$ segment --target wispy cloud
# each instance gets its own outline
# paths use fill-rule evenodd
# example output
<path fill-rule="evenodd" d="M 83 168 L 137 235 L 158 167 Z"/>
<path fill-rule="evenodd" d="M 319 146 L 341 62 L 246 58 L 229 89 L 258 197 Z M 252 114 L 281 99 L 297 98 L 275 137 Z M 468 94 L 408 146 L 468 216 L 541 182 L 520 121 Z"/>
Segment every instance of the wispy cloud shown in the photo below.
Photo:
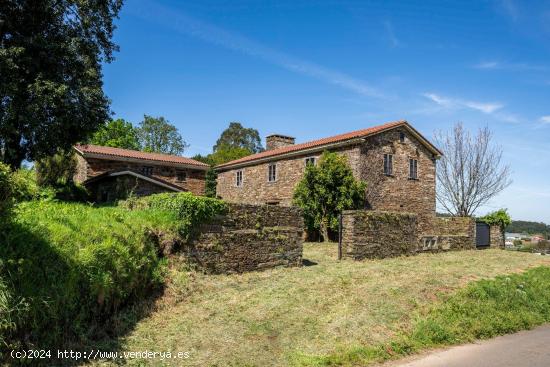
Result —
<path fill-rule="evenodd" d="M 518 7 L 514 0 L 499 0 L 499 4 L 501 8 L 508 17 L 515 22 L 519 19 L 520 15 L 520 12 Z"/>
<path fill-rule="evenodd" d="M 395 47 L 399 47 L 401 44 L 400 40 L 396 37 L 394 30 L 393 25 L 390 21 L 384 21 L 384 27 L 385 29 L 391 45 L 395 48 Z"/>
<path fill-rule="evenodd" d="M 365 82 L 342 72 L 321 66 L 315 63 L 303 60 L 269 47 L 244 36 L 194 18 L 178 10 L 166 7 L 150 2 L 144 2 L 142 8 L 136 15 L 148 20 L 153 20 L 162 25 L 184 34 L 189 35 L 206 42 L 228 49 L 240 52 L 249 56 L 257 58 L 295 73 L 308 76 L 340 87 L 361 95 L 370 97 L 385 98 L 382 92 Z"/>
<path fill-rule="evenodd" d="M 542 116 L 539 118 L 539 122 L 543 124 L 550 124 L 550 115 L 544 115 L 546 116 Z"/>
<path fill-rule="evenodd" d="M 423 96 L 429 99 L 437 104 L 442 107 L 448 109 L 457 109 L 466 108 L 476 110 L 486 114 L 491 114 L 498 110 L 502 109 L 504 106 L 499 103 L 487 103 L 475 101 L 465 100 L 445 97 L 434 93 L 424 93 Z"/>
<path fill-rule="evenodd" d="M 476 69 L 487 70 L 498 70 L 521 71 L 547 71 L 549 70 L 547 66 L 527 63 L 514 63 L 504 62 L 493 60 L 488 61 L 483 61 L 472 66 Z"/>

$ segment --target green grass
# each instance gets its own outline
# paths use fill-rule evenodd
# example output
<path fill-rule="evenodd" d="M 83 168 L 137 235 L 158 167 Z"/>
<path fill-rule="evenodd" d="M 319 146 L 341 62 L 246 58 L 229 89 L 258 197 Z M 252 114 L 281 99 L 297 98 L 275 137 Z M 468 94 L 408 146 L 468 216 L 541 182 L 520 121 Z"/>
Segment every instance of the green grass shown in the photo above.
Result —
<path fill-rule="evenodd" d="M 174 214 L 159 210 L 131 211 L 114 207 L 96 208 L 86 204 L 34 201 L 19 204 L 14 210 L 9 226 L 0 235 L 0 312 L 0 343 L 1 347 L 55 347 L 93 335 L 96 328 L 128 303 L 148 296 L 152 289 L 162 286 L 166 269 L 165 261 L 159 258 L 155 233 L 163 233 L 164 237 L 177 235 L 177 221 Z"/>
<path fill-rule="evenodd" d="M 501 293 L 487 292 L 483 302 L 478 300 L 477 288 L 464 288 L 468 283 L 501 275 L 517 273 L 538 265 L 550 265 L 550 258 L 524 253 L 495 250 L 454 252 L 358 262 L 336 260 L 336 245 L 305 244 L 304 258 L 317 265 L 298 268 L 282 268 L 236 275 L 202 275 L 172 266 L 170 272 L 170 282 L 164 297 L 157 302 L 158 310 L 139 322 L 131 332 L 116 341 L 118 348 L 128 351 L 148 350 L 189 351 L 192 357 L 184 365 L 210 366 L 362 365 L 403 355 L 441 344 L 460 342 L 531 326 L 544 321 L 545 317 L 521 317 L 504 322 L 505 328 L 490 323 L 502 319 L 503 315 L 514 315 L 513 310 L 505 314 L 506 306 L 516 310 L 518 305 L 530 307 L 532 302 L 539 302 L 540 308 L 534 308 L 531 314 L 537 314 L 547 305 L 538 298 L 527 298 L 524 304 L 513 301 L 499 305 L 511 292 L 521 292 L 516 286 L 522 279 L 513 275 L 497 280 L 498 284 L 513 284 Z M 525 287 L 540 283 L 540 288 L 550 286 L 550 277 L 536 269 Z M 472 310 L 466 317 L 475 324 L 456 324 L 453 320 L 462 320 L 462 313 Z M 159 361 L 128 360 L 128 365 L 158 364 Z M 165 365 L 182 365 L 180 360 L 164 360 Z M 473 328 L 479 318 L 486 327 Z M 482 281 L 471 287 L 491 287 Z M 481 311 L 487 311 L 486 318 L 480 318 Z M 519 311 L 523 316 L 525 310 L 523 306 Z M 540 296 L 549 298 L 546 291 Z M 110 365 L 104 361 L 95 364 Z M 529 295 L 536 294 L 534 287 Z M 470 304 L 480 302 L 475 308 Z M 502 295 L 490 301 L 497 294 Z"/>

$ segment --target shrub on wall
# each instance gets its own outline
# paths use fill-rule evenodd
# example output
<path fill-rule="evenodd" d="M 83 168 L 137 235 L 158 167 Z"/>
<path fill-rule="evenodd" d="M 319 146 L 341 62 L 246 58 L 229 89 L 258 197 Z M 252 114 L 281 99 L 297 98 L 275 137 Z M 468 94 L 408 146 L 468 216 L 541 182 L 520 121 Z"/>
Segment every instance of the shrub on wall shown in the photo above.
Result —
<path fill-rule="evenodd" d="M 196 196 L 188 192 L 183 193 L 162 193 L 139 198 L 130 198 L 119 203 L 120 206 L 132 209 L 140 209 L 149 208 L 154 209 L 167 210 L 177 215 L 180 221 L 180 233 L 184 240 L 188 240 L 192 233 L 200 224 L 208 221 L 219 214 L 223 214 L 227 209 L 227 205 L 221 200 L 206 197 Z"/>
<path fill-rule="evenodd" d="M 479 218 L 480 221 L 484 222 L 489 225 L 493 226 L 494 225 L 498 225 L 502 232 L 509 225 L 512 223 L 511 218 L 506 209 L 500 209 L 488 214 L 483 217 Z"/>

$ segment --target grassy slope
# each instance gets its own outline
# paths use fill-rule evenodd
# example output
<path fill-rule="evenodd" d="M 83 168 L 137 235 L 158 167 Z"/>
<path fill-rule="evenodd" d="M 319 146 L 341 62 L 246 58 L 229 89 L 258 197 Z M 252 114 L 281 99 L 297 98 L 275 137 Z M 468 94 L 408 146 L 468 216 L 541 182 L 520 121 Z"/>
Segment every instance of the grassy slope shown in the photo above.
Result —
<path fill-rule="evenodd" d="M 550 258 L 530 254 L 493 250 L 424 254 L 412 257 L 360 262 L 347 261 L 337 262 L 335 245 L 305 244 L 304 257 L 318 265 L 292 269 L 277 269 L 240 275 L 220 276 L 193 275 L 192 292 L 175 305 L 161 309 L 139 323 L 134 330 L 122 341 L 124 349 L 129 351 L 150 350 L 191 351 L 191 359 L 187 361 L 190 365 L 257 366 L 287 365 L 292 361 L 330 363 L 330 359 L 302 358 L 303 355 L 344 354 L 355 346 L 383 344 L 414 328 L 414 311 L 433 305 L 434 301 L 473 280 L 516 272 L 541 264 L 550 265 Z M 165 363 L 182 364 L 177 359 Z M 186 279 L 180 273 L 178 279 Z"/>
<path fill-rule="evenodd" d="M 53 346 L 74 336 L 86 336 L 95 324 L 93 318 L 101 318 L 111 313 L 124 303 L 143 296 L 151 288 L 163 280 L 154 244 L 147 233 L 150 229 L 162 230 L 168 233 L 176 231 L 177 221 L 174 215 L 163 211 L 132 211 L 111 207 L 95 208 L 85 204 L 36 201 L 19 204 L 14 212 L 12 225 L 0 236 L 0 276 L 9 286 L 8 292 L 13 301 L 28 305 L 27 310 L 9 316 L 17 321 L 5 330 L 0 327 L 0 342 L 4 332 L 10 331 L 21 337 L 30 338 L 30 342 L 41 343 Z"/>

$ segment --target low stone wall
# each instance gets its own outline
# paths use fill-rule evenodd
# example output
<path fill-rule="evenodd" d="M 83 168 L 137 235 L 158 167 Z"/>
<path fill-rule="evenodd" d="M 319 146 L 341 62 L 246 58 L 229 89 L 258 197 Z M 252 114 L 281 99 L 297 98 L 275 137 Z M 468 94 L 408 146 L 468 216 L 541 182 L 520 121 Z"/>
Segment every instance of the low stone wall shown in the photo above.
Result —
<path fill-rule="evenodd" d="M 415 254 L 418 248 L 417 241 L 417 217 L 415 214 L 361 210 L 343 211 L 342 218 L 343 229 L 342 232 L 342 257 L 355 259 L 355 260 L 392 257 L 398 256 Z"/>
<path fill-rule="evenodd" d="M 209 224 L 202 225 L 198 234 L 190 243 L 184 246 L 184 252 L 189 260 L 205 271 L 211 273 L 228 273 L 260 270 L 277 266 L 302 266 L 303 238 L 304 226 L 301 209 L 294 207 L 285 207 L 262 205 L 229 204 L 229 209 L 227 214 L 216 218 Z"/>
<path fill-rule="evenodd" d="M 420 250 L 425 251 L 452 250 L 475 249 L 475 233 L 476 227 L 475 220 L 471 217 L 437 217 L 432 220 L 431 224 L 420 237 Z"/>
<path fill-rule="evenodd" d="M 505 239 L 504 234 L 499 225 L 493 225 L 491 226 L 490 227 L 490 247 L 499 248 L 504 248 L 505 246 Z"/>

